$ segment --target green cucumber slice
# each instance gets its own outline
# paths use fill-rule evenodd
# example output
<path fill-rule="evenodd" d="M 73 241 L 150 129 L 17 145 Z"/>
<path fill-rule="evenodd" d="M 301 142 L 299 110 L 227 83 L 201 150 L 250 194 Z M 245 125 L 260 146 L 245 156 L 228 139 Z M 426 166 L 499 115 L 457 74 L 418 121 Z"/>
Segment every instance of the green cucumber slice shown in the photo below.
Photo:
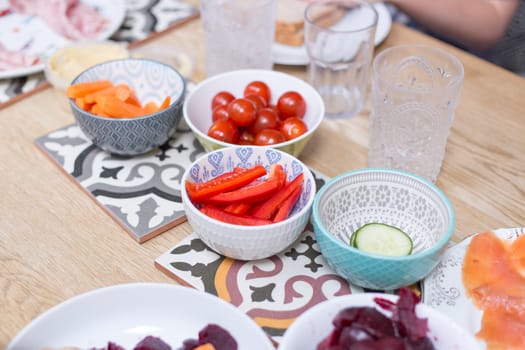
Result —
<path fill-rule="evenodd" d="M 350 240 L 350 244 L 360 250 L 372 253 L 389 256 L 405 256 L 411 254 L 413 247 L 413 243 L 409 235 L 397 228 L 386 224 L 376 223 L 371 223 L 363 226 L 353 233 Z"/>

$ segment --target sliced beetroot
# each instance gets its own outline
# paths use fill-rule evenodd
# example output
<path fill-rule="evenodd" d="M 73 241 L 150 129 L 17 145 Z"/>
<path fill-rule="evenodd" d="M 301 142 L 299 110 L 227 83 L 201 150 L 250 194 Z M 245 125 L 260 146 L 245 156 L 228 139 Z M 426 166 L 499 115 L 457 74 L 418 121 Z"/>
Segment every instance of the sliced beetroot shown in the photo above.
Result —
<path fill-rule="evenodd" d="M 392 319 L 396 324 L 398 331 L 400 335 L 415 340 L 426 337 L 428 330 L 427 320 L 417 316 L 415 312 L 416 305 L 420 301 L 419 297 L 408 288 L 402 288 L 399 292 L 399 298 L 392 315 Z"/>
<path fill-rule="evenodd" d="M 147 336 L 139 342 L 134 348 L 134 350 L 171 350 L 171 347 L 165 342 L 160 338 L 152 336 Z"/>
<path fill-rule="evenodd" d="M 396 334 L 392 324 L 392 320 L 380 312 L 376 308 L 370 307 L 353 307 L 351 308 L 347 308 L 338 313 L 333 323 L 335 327 L 341 329 L 345 327 L 351 326 L 355 328 L 359 328 L 370 335 L 370 337 L 377 339 L 388 336 L 392 336 Z"/>
<path fill-rule="evenodd" d="M 209 324 L 199 332 L 199 345 L 203 345 L 209 343 L 213 345 L 216 350 L 237 350 L 238 346 L 236 341 L 230 333 L 226 330 L 218 325 L 214 324 Z"/>
<path fill-rule="evenodd" d="M 351 348 L 353 350 L 386 350 L 384 349 L 393 350 L 403 350 L 410 349 L 405 346 L 404 340 L 399 338 L 393 337 L 387 337 L 377 340 L 365 340 L 358 342 L 354 343 Z"/>

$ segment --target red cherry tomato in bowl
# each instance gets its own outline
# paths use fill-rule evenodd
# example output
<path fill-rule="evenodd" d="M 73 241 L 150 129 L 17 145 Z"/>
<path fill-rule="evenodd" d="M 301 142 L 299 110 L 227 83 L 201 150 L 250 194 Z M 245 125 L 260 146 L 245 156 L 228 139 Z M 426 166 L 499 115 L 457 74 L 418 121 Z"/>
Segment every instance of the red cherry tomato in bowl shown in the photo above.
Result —
<path fill-rule="evenodd" d="M 254 142 L 255 145 L 263 146 L 266 145 L 272 145 L 280 143 L 287 141 L 286 140 L 284 136 L 281 132 L 281 131 L 273 129 L 263 129 L 258 133 L 256 134 Z"/>
<path fill-rule="evenodd" d="M 230 117 L 229 116 L 226 105 L 220 105 L 213 109 L 212 114 L 212 121 L 216 121 L 220 119 L 227 119 Z"/>
<path fill-rule="evenodd" d="M 213 122 L 208 131 L 208 136 L 224 142 L 236 144 L 239 138 L 239 131 L 237 126 L 228 119 L 220 119 L 214 122 Z"/>
<path fill-rule="evenodd" d="M 235 97 L 232 93 L 231 93 L 227 91 L 220 91 L 212 98 L 211 107 L 213 111 L 217 106 L 222 105 L 227 105 L 236 98 Z"/>
<path fill-rule="evenodd" d="M 232 101 L 228 106 L 228 111 L 229 119 L 236 125 L 240 127 L 246 127 L 252 124 L 255 120 L 257 115 L 257 111 L 254 103 L 249 100 L 245 98 L 239 98 Z"/>
<path fill-rule="evenodd" d="M 302 119 L 296 117 L 292 117 L 284 120 L 281 124 L 280 130 L 283 134 L 287 140 L 290 140 L 298 137 L 304 134 L 309 130 L 306 124 Z"/>
<path fill-rule="evenodd" d="M 278 110 L 280 118 L 283 119 L 291 118 L 292 117 L 303 118 L 306 111 L 306 102 L 302 96 L 302 95 L 295 91 L 288 91 L 281 95 L 278 100 L 277 105 Z"/>
<path fill-rule="evenodd" d="M 256 135 L 260 131 L 264 129 L 274 129 L 278 130 L 280 126 L 280 121 L 276 112 L 272 108 L 263 108 L 257 111 L 257 115 L 256 119 L 249 128 L 250 132 Z"/>
<path fill-rule="evenodd" d="M 262 97 L 266 102 L 266 106 L 267 105 L 271 102 L 271 91 L 268 85 L 262 81 L 252 81 L 245 87 L 243 95 L 246 96 L 252 94 L 258 95 Z"/>

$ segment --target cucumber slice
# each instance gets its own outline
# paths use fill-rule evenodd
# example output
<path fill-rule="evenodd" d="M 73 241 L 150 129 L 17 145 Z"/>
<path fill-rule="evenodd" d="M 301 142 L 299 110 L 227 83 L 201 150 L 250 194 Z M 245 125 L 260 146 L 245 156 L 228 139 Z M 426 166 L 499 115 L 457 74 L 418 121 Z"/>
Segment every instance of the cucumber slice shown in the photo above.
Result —
<path fill-rule="evenodd" d="M 371 223 L 363 226 L 353 233 L 350 240 L 351 245 L 361 250 L 372 253 L 389 256 L 404 256 L 408 255 L 412 252 L 413 244 L 412 240 L 406 233 L 399 229 L 389 225 L 378 223 Z"/>

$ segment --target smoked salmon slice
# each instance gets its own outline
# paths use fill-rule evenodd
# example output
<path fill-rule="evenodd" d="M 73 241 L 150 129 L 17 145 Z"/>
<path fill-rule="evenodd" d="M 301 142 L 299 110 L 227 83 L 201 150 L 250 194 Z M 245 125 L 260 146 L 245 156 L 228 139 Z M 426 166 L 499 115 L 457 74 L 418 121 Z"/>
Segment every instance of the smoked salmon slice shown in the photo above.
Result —
<path fill-rule="evenodd" d="M 462 270 L 462 277 L 467 296 L 472 300 L 475 306 L 483 310 L 482 326 L 476 336 L 486 342 L 488 349 L 525 349 L 525 235 L 521 236 L 512 243 L 501 239 L 491 232 L 485 232 L 473 237 L 468 247 L 464 258 Z"/>

